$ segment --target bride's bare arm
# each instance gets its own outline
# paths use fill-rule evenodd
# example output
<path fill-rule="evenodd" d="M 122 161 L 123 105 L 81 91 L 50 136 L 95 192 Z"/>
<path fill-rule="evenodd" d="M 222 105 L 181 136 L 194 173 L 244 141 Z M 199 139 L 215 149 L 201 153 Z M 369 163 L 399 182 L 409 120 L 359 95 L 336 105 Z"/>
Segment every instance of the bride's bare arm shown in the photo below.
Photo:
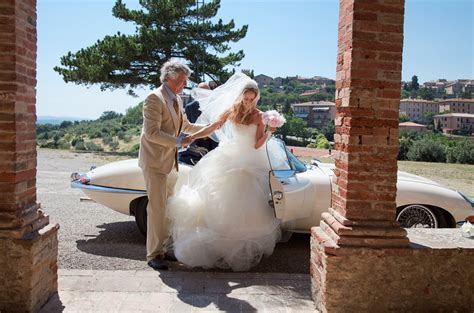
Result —
<path fill-rule="evenodd" d="M 261 147 L 265 142 L 268 137 L 268 133 L 266 133 L 264 129 L 265 127 L 265 126 L 262 121 L 262 123 L 257 124 L 256 139 L 255 145 L 255 149 L 257 149 Z"/>
<path fill-rule="evenodd" d="M 224 112 L 217 121 L 203 128 L 197 132 L 191 135 L 190 138 L 193 140 L 206 137 L 213 133 L 214 131 L 218 129 L 224 124 L 227 119 L 229 115 L 229 112 Z"/>
<path fill-rule="evenodd" d="M 263 120 L 261 116 L 261 112 L 258 112 L 256 116 L 254 118 L 254 123 L 257 124 L 256 139 L 255 145 L 255 149 L 259 148 L 263 145 L 274 130 L 273 128 L 269 128 L 269 131 L 265 132 L 265 126 L 263 122 Z"/>

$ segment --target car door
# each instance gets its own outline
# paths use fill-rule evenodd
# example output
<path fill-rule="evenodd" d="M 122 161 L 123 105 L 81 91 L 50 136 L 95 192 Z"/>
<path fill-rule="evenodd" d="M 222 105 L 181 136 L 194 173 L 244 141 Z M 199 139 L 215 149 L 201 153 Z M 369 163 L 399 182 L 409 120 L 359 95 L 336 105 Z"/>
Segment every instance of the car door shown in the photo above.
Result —
<path fill-rule="evenodd" d="M 271 192 L 271 196 L 276 217 L 282 221 L 284 228 L 291 229 L 292 223 L 298 219 L 304 218 L 311 215 L 311 210 L 306 208 L 304 204 L 305 196 L 305 186 L 308 183 L 306 179 L 299 179 L 297 172 L 291 160 L 285 145 L 283 141 L 274 139 L 267 143 L 267 154 L 270 165 L 269 179 Z"/>

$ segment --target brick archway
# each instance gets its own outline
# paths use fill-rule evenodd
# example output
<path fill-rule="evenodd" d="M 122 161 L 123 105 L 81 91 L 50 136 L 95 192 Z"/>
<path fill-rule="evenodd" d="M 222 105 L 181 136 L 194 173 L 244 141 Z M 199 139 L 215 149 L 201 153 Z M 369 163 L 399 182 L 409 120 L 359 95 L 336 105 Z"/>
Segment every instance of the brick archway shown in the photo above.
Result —
<path fill-rule="evenodd" d="M 36 12 L 36 0 L 7 0 L 0 3 L 0 252 L 0 311 L 11 312 L 35 312 L 57 291 L 57 253 L 58 249 L 57 238 L 58 224 L 49 224 L 49 219 L 42 211 L 36 197 L 36 58 L 37 49 Z"/>

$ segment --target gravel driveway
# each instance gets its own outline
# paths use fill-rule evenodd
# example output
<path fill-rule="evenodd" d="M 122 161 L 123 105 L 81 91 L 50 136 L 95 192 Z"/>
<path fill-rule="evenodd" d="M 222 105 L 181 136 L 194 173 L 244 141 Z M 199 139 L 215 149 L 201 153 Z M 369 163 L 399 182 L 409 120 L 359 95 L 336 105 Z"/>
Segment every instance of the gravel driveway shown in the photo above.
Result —
<path fill-rule="evenodd" d="M 63 269 L 122 270 L 151 270 L 145 263 L 145 239 L 139 232 L 135 224 L 134 217 L 123 215 L 101 205 L 91 202 L 79 202 L 80 197 L 86 197 L 80 190 L 69 188 L 70 174 L 75 171 L 86 172 L 92 164 L 98 166 L 114 161 L 114 158 L 88 153 L 78 153 L 66 151 L 45 149 L 38 149 L 37 196 L 43 210 L 49 215 L 51 223 L 59 223 L 59 267 Z M 309 273 L 309 235 L 296 234 L 286 243 L 279 243 L 271 257 L 263 259 L 259 265 L 251 270 L 255 272 L 272 272 Z M 188 271 L 192 270 L 174 261 L 171 269 Z"/>

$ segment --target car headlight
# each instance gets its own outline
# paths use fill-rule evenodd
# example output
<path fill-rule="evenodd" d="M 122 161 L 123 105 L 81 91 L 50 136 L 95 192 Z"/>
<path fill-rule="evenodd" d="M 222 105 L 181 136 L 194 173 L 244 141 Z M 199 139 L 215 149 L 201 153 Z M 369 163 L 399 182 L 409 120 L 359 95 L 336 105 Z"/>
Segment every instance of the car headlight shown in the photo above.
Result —
<path fill-rule="evenodd" d="M 76 172 L 74 172 L 70 175 L 71 181 L 76 181 L 80 179 L 80 174 Z"/>
<path fill-rule="evenodd" d="M 75 172 L 73 173 L 72 173 L 70 177 L 72 182 L 77 181 L 78 181 L 83 184 L 88 184 L 90 181 L 89 177 L 85 174 L 82 174 Z"/>

